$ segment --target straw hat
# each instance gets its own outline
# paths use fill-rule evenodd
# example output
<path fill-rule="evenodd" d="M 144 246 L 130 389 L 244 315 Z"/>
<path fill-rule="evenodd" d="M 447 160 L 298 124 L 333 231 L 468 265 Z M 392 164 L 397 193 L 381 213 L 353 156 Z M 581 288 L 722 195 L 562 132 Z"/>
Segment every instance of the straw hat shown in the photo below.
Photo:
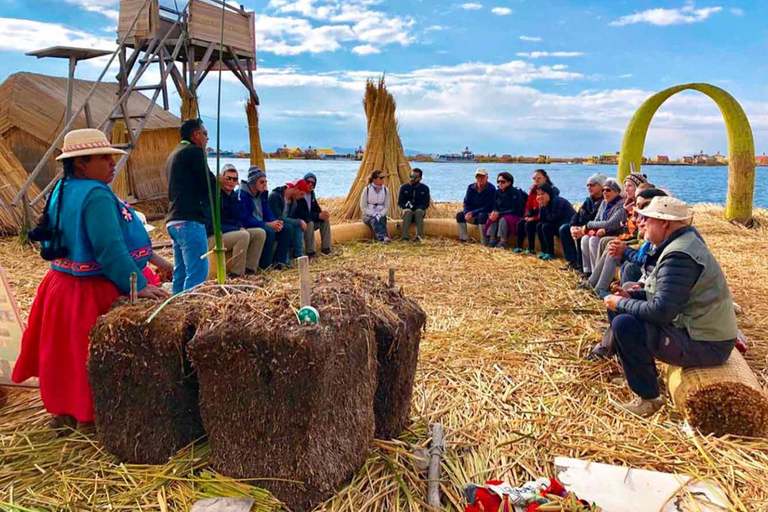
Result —
<path fill-rule="evenodd" d="M 105 154 L 122 155 L 126 154 L 125 151 L 113 147 L 103 132 L 96 129 L 78 129 L 68 132 L 64 138 L 63 153 L 55 159 L 60 160 L 80 156 Z"/>
<path fill-rule="evenodd" d="M 643 217 L 652 218 L 668 221 L 683 221 L 692 219 L 693 216 L 689 209 L 688 205 L 683 201 L 678 198 L 663 196 L 653 198 L 647 206 L 641 210 Z"/>

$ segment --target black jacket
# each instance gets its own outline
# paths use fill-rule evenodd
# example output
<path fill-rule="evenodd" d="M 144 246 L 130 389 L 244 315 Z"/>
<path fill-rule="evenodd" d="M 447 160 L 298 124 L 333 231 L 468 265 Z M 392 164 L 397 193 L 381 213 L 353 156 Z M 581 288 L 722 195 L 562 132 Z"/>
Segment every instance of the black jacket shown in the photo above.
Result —
<path fill-rule="evenodd" d="M 227 195 L 223 190 L 220 192 L 221 200 L 221 227 L 222 233 L 226 233 L 240 230 L 243 226 L 240 220 L 240 209 L 238 193 L 234 191 Z M 206 229 L 208 236 L 213 236 L 213 225 L 210 213 L 210 209 L 208 209 L 206 224 Z"/>
<path fill-rule="evenodd" d="M 497 187 L 494 198 L 494 206 L 492 211 L 496 211 L 501 215 L 513 215 L 522 218 L 525 212 L 525 206 L 529 195 L 517 187 L 510 186 L 503 190 Z"/>
<path fill-rule="evenodd" d="M 216 186 L 215 178 L 208 168 L 206 156 L 203 148 L 190 143 L 183 142 L 171 153 L 166 162 L 166 171 L 169 183 L 168 195 L 170 203 L 167 221 L 192 221 L 204 224 L 210 216 L 209 183 L 213 192 Z"/>
<path fill-rule="evenodd" d="M 575 213 L 575 211 L 570 201 L 560 196 L 550 197 L 550 202 L 545 206 L 540 208 L 539 215 L 540 222 L 554 224 L 558 226 L 558 227 L 568 223 Z"/>
<path fill-rule="evenodd" d="M 306 200 L 306 196 L 296 201 L 296 207 L 292 213 L 291 217 L 303 220 L 308 223 L 311 222 L 318 224 L 320 220 L 319 216 L 322 210 L 317 201 L 315 193 L 313 190 L 310 198 L 311 208 Z"/>
<path fill-rule="evenodd" d="M 428 186 L 421 182 L 415 185 L 409 182 L 401 185 L 398 198 L 398 206 L 402 209 L 407 209 L 416 210 L 420 209 L 426 211 L 430 205 L 430 191 Z"/>
<path fill-rule="evenodd" d="M 628 313 L 640 320 L 659 325 L 669 325 L 681 311 L 703 270 L 688 254 L 673 252 L 665 257 L 656 269 L 656 290 L 652 301 L 647 300 L 647 294 L 645 290 L 641 290 L 630 292 L 631 298 L 621 300 L 617 308 L 619 313 Z M 686 227 L 677 231 L 666 240 L 649 255 L 645 265 L 654 264 L 669 243 L 688 231 L 692 231 L 701 238 L 700 234 L 692 227 Z"/>
<path fill-rule="evenodd" d="M 601 195 L 596 201 L 591 195 L 585 199 L 580 208 L 573 216 L 569 224 L 574 227 L 580 227 L 584 226 L 589 222 L 594 220 L 598 209 L 603 200 Z"/>

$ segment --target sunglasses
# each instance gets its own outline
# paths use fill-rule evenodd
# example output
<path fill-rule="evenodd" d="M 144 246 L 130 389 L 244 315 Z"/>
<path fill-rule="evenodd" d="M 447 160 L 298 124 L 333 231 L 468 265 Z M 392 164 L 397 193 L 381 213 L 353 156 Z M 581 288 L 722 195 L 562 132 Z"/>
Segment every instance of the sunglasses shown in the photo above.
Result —
<path fill-rule="evenodd" d="M 382 176 L 377 176 L 372 179 L 376 180 L 382 180 L 385 178 Z"/>
<path fill-rule="evenodd" d="M 224 177 L 225 181 L 233 182 L 237 182 L 238 181 L 238 177 Z"/>
<path fill-rule="evenodd" d="M 420 177 L 419 175 L 415 174 L 410 174 L 410 178 L 413 179 L 419 179 Z"/>
<path fill-rule="evenodd" d="M 497 183 L 500 184 L 504 183 L 508 183 L 508 181 L 503 179 L 497 180 Z"/>
<path fill-rule="evenodd" d="M 602 192 L 611 192 L 613 189 L 606 187 L 607 188 L 602 188 Z"/>
<path fill-rule="evenodd" d="M 316 185 L 316 182 L 312 180 L 306 180 L 307 183 L 313 187 Z"/>

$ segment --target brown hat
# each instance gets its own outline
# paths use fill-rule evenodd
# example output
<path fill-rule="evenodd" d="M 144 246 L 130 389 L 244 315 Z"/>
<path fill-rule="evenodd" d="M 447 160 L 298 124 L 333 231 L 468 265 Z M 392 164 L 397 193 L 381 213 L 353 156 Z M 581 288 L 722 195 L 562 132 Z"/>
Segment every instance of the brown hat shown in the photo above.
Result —
<path fill-rule="evenodd" d="M 632 182 L 636 187 L 644 183 L 648 183 L 647 176 L 643 174 L 634 172 L 636 173 L 630 173 L 624 180 L 625 184 L 628 181 Z"/>

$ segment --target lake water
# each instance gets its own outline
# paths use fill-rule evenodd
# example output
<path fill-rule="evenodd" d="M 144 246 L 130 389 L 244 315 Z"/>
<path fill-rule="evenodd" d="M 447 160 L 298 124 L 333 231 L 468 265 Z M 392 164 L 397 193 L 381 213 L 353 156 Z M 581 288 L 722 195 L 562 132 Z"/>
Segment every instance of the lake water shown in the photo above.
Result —
<path fill-rule="evenodd" d="M 685 166 L 646 166 L 641 169 L 653 183 L 669 190 L 676 196 L 690 203 L 704 202 L 726 204 L 728 166 L 707 167 Z M 318 178 L 317 197 L 341 197 L 347 194 L 359 168 L 359 161 L 346 161 L 267 160 L 266 165 L 271 188 L 303 177 L 306 172 L 314 172 Z M 515 178 L 515 185 L 527 191 L 530 186 L 532 173 L 537 168 L 545 168 L 555 185 L 560 189 L 562 196 L 574 202 L 580 202 L 586 196 L 586 181 L 590 175 L 598 172 L 611 176 L 616 176 L 616 166 L 605 165 L 529 164 L 495 164 L 482 164 L 488 171 L 494 183 L 498 172 L 509 171 Z M 424 181 L 430 188 L 433 199 L 440 201 L 461 201 L 468 184 L 474 181 L 474 171 L 480 164 L 454 163 L 411 163 L 424 171 Z M 768 208 L 768 187 L 762 186 L 768 178 L 768 167 L 758 167 L 756 176 L 755 207 Z M 223 158 L 220 165 L 231 163 L 237 167 L 242 178 L 246 177 L 249 161 L 245 159 L 229 159 Z M 217 159 L 213 158 L 208 160 L 211 170 L 215 169 Z"/>

